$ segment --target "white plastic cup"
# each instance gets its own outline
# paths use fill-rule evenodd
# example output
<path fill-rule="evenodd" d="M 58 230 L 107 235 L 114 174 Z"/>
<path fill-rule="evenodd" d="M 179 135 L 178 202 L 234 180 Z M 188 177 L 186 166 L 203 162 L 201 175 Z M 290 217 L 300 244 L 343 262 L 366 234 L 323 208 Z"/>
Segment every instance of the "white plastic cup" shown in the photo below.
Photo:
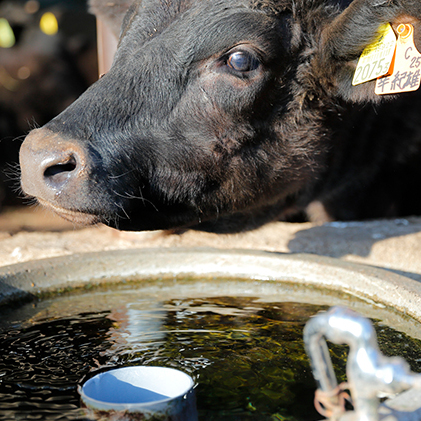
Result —
<path fill-rule="evenodd" d="M 185 373 L 172 368 L 148 366 L 135 366 L 116 369 L 101 373 L 88 380 L 79 390 L 81 397 L 82 403 L 92 414 L 97 419 L 128 420 L 198 421 L 193 379 Z"/>

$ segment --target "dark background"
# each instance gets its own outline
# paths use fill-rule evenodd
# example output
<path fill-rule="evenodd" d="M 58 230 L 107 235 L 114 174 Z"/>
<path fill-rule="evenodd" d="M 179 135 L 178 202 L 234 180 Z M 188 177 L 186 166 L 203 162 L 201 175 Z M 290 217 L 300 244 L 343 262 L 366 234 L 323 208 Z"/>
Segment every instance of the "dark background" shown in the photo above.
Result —
<path fill-rule="evenodd" d="M 0 46 L 0 211 L 9 206 L 20 206 L 23 201 L 19 191 L 19 179 L 18 154 L 21 143 L 29 130 L 43 125 L 74 101 L 98 77 L 96 45 L 96 22 L 94 16 L 89 14 L 85 0 L 0 0 L 0 28 L 12 30 L 15 40 L 15 44 L 7 48 Z M 53 13 L 58 23 L 58 31 L 52 35 L 45 34 L 40 27 L 41 17 L 48 12 Z"/>

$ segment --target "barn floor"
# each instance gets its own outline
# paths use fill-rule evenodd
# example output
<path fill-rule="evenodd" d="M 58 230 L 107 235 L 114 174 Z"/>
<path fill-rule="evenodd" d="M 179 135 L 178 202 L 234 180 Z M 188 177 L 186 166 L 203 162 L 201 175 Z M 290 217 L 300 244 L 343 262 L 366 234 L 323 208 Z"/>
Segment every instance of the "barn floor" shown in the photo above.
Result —
<path fill-rule="evenodd" d="M 362 263 L 388 269 L 421 281 L 421 217 L 414 217 L 402 219 L 378 220 L 363 222 L 336 222 L 319 225 L 310 223 L 299 224 L 278 222 L 267 225 L 255 231 L 231 235 L 221 235 L 191 231 L 176 234 L 160 231 L 133 233 L 135 232 L 122 232 L 103 226 L 85 228 L 75 227 L 69 223 L 40 208 L 28 208 L 10 209 L 0 212 L 0 267 L 31 260 L 83 252 L 135 248 L 172 247 L 209 247 L 225 249 L 253 249 L 289 253 L 310 253 L 333 257 L 348 261 Z"/>

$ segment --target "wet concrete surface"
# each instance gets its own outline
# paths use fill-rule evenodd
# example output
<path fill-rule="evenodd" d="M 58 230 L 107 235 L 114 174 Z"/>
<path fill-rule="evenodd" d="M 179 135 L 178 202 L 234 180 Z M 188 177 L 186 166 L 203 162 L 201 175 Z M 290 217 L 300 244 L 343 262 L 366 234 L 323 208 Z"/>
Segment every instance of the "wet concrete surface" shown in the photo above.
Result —
<path fill-rule="evenodd" d="M 421 218 L 417 217 L 359 222 L 332 222 L 323 224 L 307 223 L 289 223 L 277 222 L 266 225 L 257 230 L 238 234 L 226 235 L 189 231 L 175 233 L 162 231 L 140 232 L 121 232 L 104 226 L 86 227 L 77 227 L 70 223 L 39 207 L 27 207 L 16 209 L 7 209 L 0 214 L 0 266 L 14 264 L 39 259 L 85 252 L 139 248 L 198 247 L 208 247 L 224 249 L 252 249 L 286 253 L 307 253 L 333 257 L 346 261 L 361 263 L 388 269 L 417 280 L 421 280 Z"/>

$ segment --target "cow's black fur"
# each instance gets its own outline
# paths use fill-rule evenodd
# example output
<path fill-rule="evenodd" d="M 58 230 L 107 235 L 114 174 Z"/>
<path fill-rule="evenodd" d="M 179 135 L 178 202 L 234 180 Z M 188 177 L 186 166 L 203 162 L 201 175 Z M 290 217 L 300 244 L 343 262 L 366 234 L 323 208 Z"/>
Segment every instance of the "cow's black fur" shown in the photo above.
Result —
<path fill-rule="evenodd" d="M 77 194 L 61 185 L 54 206 L 94 215 L 96 220 L 124 229 L 163 229 L 190 226 L 217 231 L 251 228 L 274 218 L 290 218 L 303 212 L 310 202 L 321 201 L 328 218 L 350 219 L 415 214 L 421 214 L 421 202 L 416 193 L 421 182 L 420 163 L 421 153 L 420 94 L 403 94 L 392 102 L 375 96 L 373 82 L 353 87 L 351 81 L 358 56 L 373 39 L 380 24 L 410 22 L 415 26 L 416 43 L 421 47 L 421 2 L 414 0 L 175 0 L 144 0 L 134 2 L 124 19 L 119 46 L 112 69 L 64 112 L 46 125 L 45 129 L 77 144 L 85 151 L 87 165 Z M 241 52 L 250 66 L 246 72 L 229 67 L 234 52 Z M 95 13 L 110 16 L 114 13 L 92 0 Z M 117 1 L 116 20 L 122 20 Z"/>

